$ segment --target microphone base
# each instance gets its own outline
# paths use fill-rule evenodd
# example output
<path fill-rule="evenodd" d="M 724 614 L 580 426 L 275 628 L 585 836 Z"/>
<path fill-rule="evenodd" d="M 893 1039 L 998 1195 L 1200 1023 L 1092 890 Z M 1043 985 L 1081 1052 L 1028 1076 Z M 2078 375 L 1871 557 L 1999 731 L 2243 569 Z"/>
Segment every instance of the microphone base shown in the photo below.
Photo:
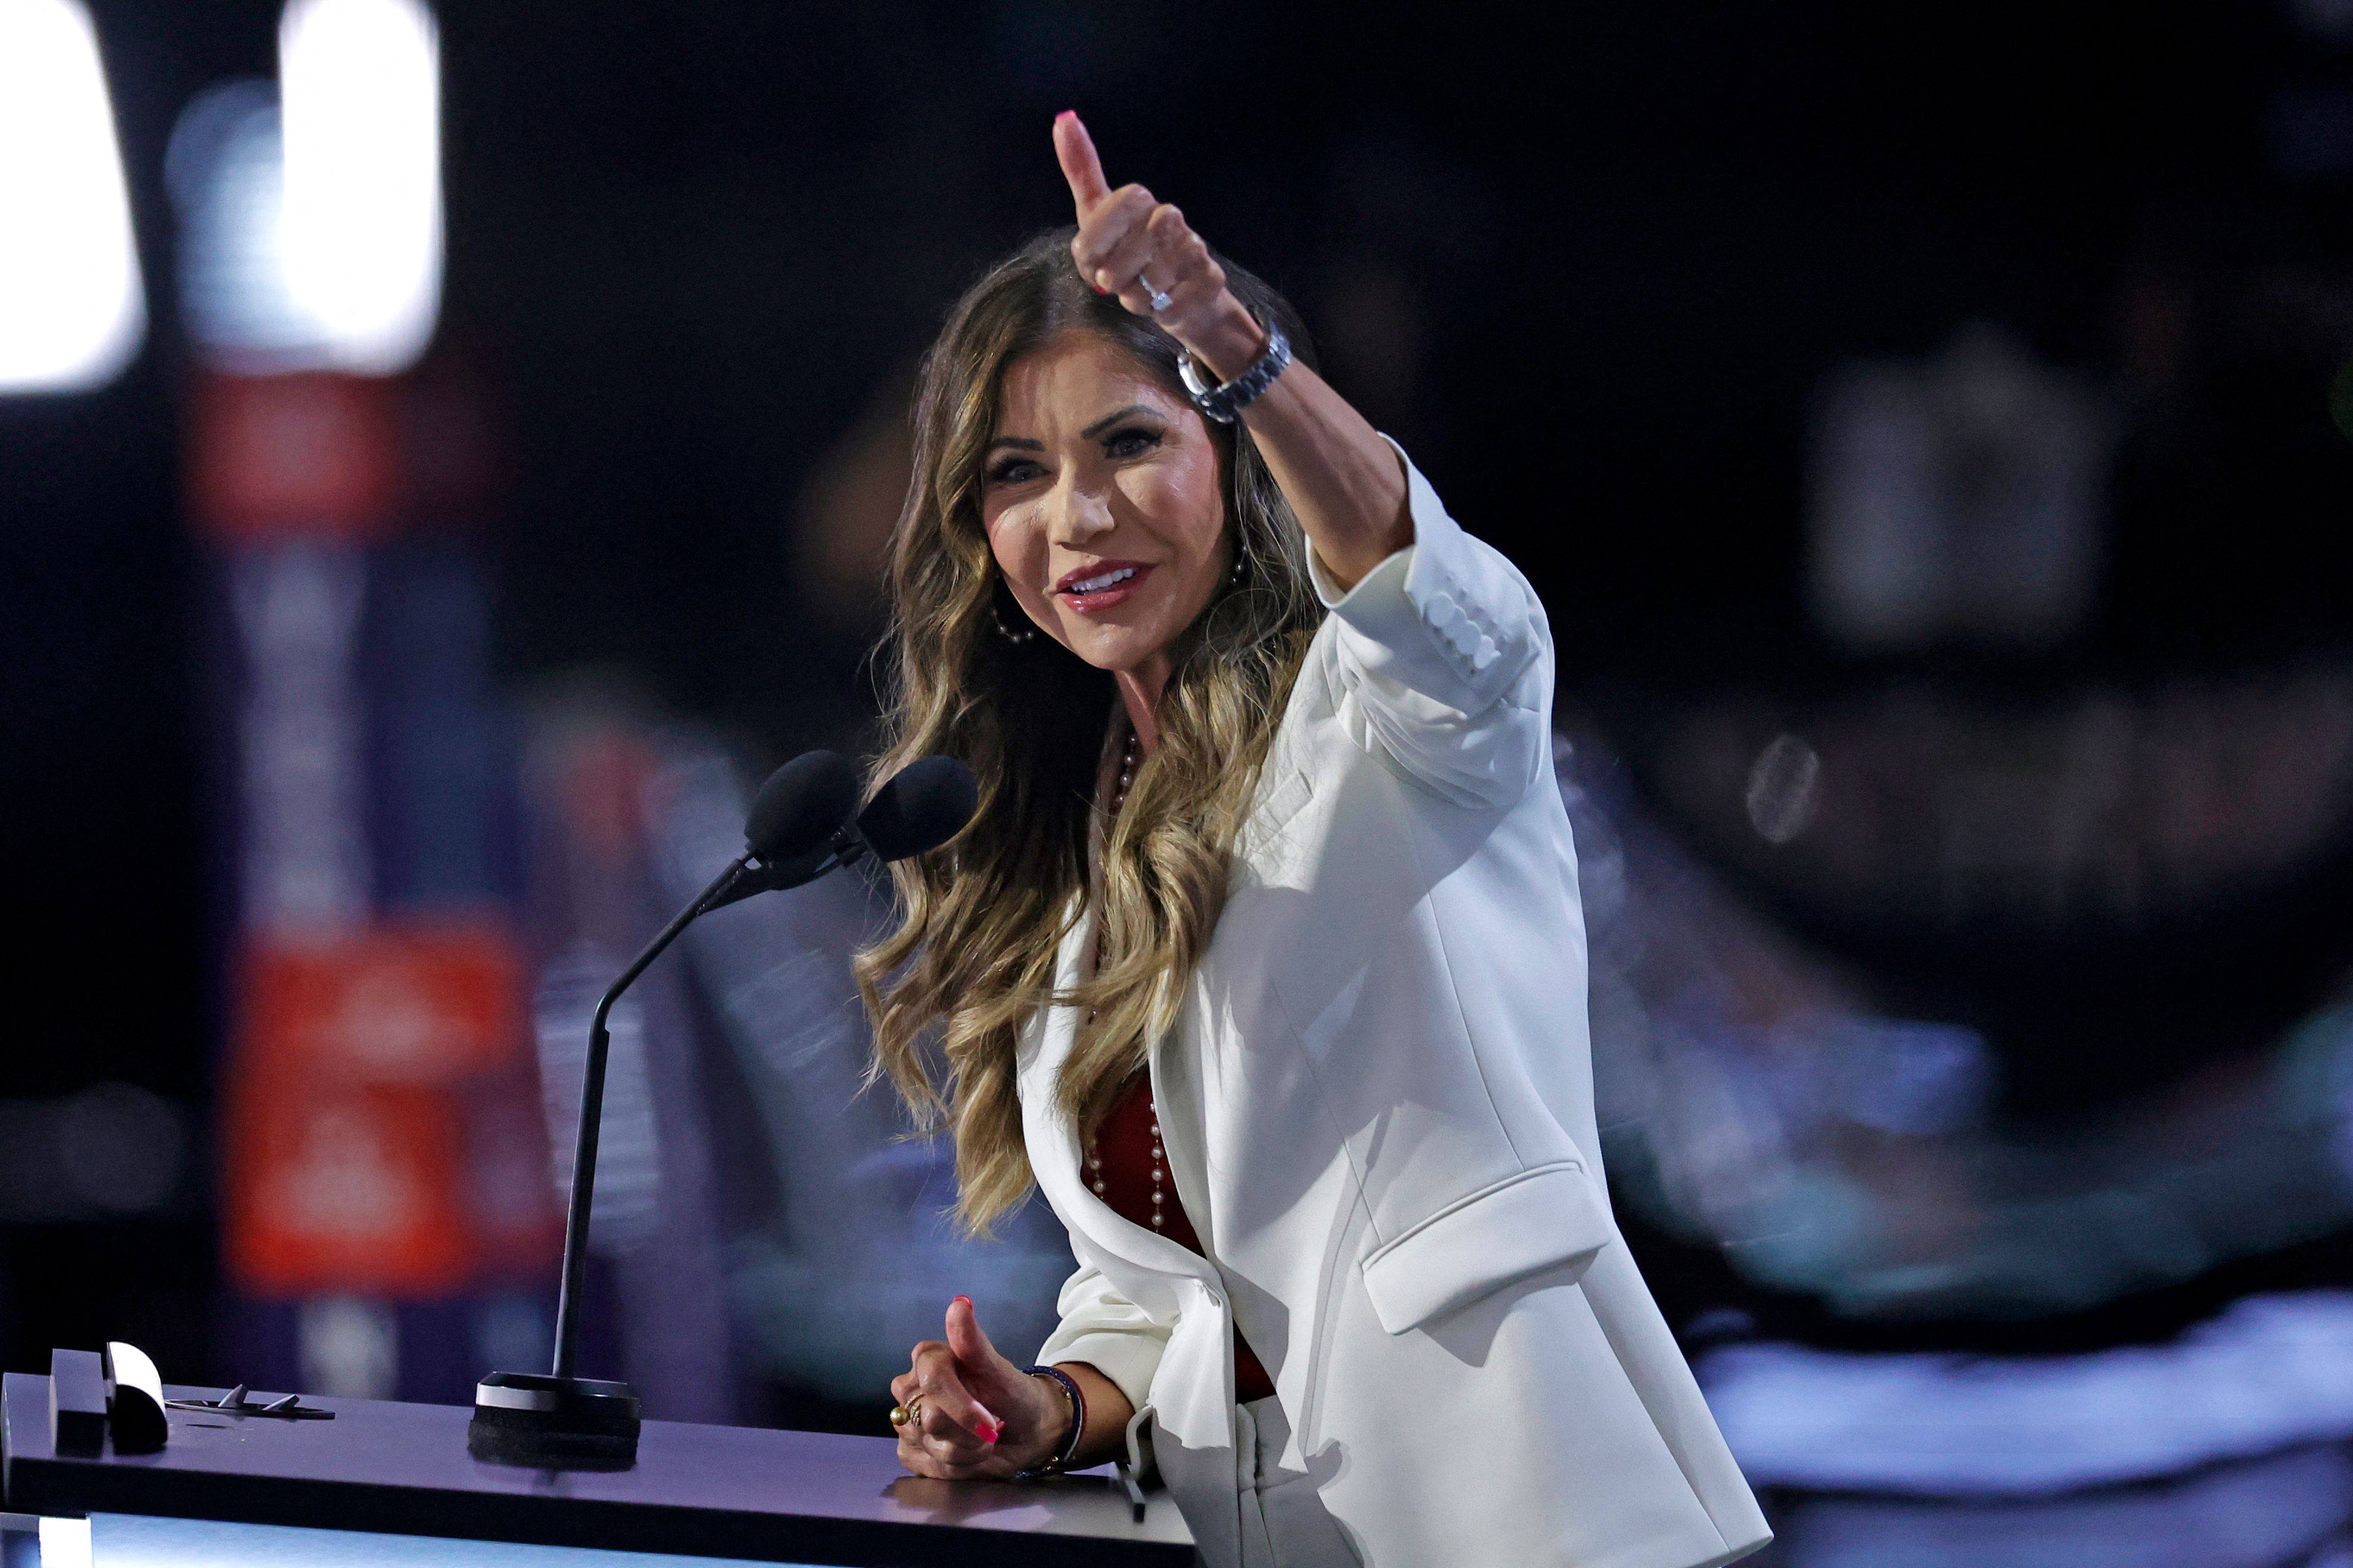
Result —
<path fill-rule="evenodd" d="M 635 1466 L 640 1426 L 639 1401 L 628 1385 L 617 1382 L 494 1372 L 478 1383 L 474 1414 L 469 1427 L 468 1450 L 478 1460 L 542 1468 L 619 1471 Z"/>

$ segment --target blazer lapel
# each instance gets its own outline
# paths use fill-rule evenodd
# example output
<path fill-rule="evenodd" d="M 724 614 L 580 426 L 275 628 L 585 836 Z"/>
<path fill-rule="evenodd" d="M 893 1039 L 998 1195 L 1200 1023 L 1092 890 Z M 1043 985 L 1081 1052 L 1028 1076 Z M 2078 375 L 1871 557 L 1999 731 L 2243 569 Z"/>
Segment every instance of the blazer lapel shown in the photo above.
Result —
<path fill-rule="evenodd" d="M 1033 1045 L 1018 1067 L 1018 1080 L 1027 1143 L 1039 1188 L 1067 1227 L 1082 1233 L 1095 1247 L 1139 1268 L 1208 1280 L 1215 1273 L 1206 1260 L 1171 1239 L 1122 1218 L 1096 1195 L 1081 1175 L 1081 1153 L 1073 1126 L 1060 1112 L 1056 1096 L 1061 1070 L 1074 1047 L 1079 1019 L 1074 1007 L 1050 1003 L 1031 1024 Z M 1095 936 L 1096 919 L 1091 901 L 1063 937 L 1057 957 L 1055 990 L 1065 994 L 1081 981 Z"/>
<path fill-rule="evenodd" d="M 1030 1041 L 1017 1071 L 1027 1144 L 1039 1186 L 1057 1213 L 1070 1224 L 1078 1211 L 1073 1205 L 1078 1193 L 1092 1197 L 1077 1176 L 1079 1155 L 1074 1130 L 1056 1107 L 1056 1090 L 1061 1069 L 1074 1046 L 1078 1020 L 1074 1008 L 1051 1002 L 1039 1008 L 1029 1026 Z M 1093 938 L 1095 918 L 1091 904 L 1084 907 L 1061 941 L 1057 958 L 1054 989 L 1058 995 L 1066 994 L 1082 977 L 1081 963 Z"/>
<path fill-rule="evenodd" d="M 1118 1215 L 1081 1176 L 1081 1155 L 1073 1128 L 1058 1109 L 1056 1090 L 1060 1073 L 1074 1046 L 1079 1019 L 1073 1007 L 1050 1004 L 1039 1009 L 1018 1074 L 1025 1135 L 1037 1185 L 1067 1229 L 1081 1260 L 1092 1262 L 1121 1292 L 1155 1320 L 1175 1327 L 1152 1389 L 1152 1407 L 1161 1433 L 1179 1449 L 1228 1452 L 1233 1442 L 1228 1403 L 1231 1384 L 1230 1338 L 1216 1293 L 1219 1281 L 1208 1261 L 1173 1240 Z M 1074 921 L 1057 954 L 1056 991 L 1064 994 L 1082 979 L 1096 931 L 1092 907 Z"/>

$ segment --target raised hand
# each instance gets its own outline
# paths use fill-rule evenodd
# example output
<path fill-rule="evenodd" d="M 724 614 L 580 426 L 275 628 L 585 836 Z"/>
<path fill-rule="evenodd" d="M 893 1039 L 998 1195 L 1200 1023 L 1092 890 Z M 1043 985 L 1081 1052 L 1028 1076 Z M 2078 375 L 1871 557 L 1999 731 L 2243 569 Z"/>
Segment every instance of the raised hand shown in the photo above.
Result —
<path fill-rule="evenodd" d="M 1160 202 L 1141 184 L 1109 188 L 1092 139 L 1074 111 L 1065 111 L 1053 121 L 1056 153 L 1075 205 L 1079 227 L 1071 246 L 1079 271 L 1098 291 L 1115 295 L 1128 310 L 1155 321 L 1224 379 L 1246 368 L 1264 347 L 1264 331 L 1227 289 L 1227 275 L 1176 206 Z"/>
<path fill-rule="evenodd" d="M 945 1341 L 923 1342 L 913 1350 L 911 1370 L 892 1381 L 892 1397 L 913 1417 L 898 1426 L 899 1461 L 913 1474 L 948 1479 L 1004 1479 L 1054 1456 L 1068 1435 L 1069 1408 L 1060 1392 L 1018 1368 L 997 1352 L 980 1328 L 970 1299 L 958 1295 L 945 1313 Z"/>
<path fill-rule="evenodd" d="M 1176 207 L 1160 202 L 1140 184 L 1110 188 L 1092 138 L 1074 112 L 1066 110 L 1053 124 L 1057 157 L 1077 208 L 1078 228 L 1071 247 L 1079 271 L 1096 289 L 1116 295 L 1124 309 L 1156 321 L 1222 383 L 1240 376 L 1263 354 L 1269 339 L 1262 326 L 1229 289 L 1227 274 Z M 1414 537 L 1403 461 L 1362 416 L 1304 363 L 1293 363 L 1241 416 L 1323 564 L 1344 591 Z"/>

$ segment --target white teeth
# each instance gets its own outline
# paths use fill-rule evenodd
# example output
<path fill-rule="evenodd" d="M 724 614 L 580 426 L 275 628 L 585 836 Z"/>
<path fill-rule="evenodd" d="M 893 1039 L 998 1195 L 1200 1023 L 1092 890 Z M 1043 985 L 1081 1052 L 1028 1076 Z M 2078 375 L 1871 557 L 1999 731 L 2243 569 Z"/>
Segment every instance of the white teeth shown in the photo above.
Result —
<path fill-rule="evenodd" d="M 1137 574 L 1134 567 L 1125 567 L 1094 577 L 1073 583 L 1067 591 L 1077 595 L 1098 592 L 1133 577 Z"/>

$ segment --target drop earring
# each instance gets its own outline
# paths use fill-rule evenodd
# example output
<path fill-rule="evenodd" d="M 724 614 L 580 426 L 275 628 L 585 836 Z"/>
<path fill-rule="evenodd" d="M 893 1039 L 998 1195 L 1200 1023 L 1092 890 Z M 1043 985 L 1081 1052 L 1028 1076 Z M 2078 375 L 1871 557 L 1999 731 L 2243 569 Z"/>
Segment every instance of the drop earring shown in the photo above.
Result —
<path fill-rule="evenodd" d="M 1037 634 L 1035 626 L 1030 626 L 1018 632 L 1010 628 L 1002 615 L 997 601 L 993 595 L 990 606 L 990 615 L 997 633 L 1007 641 L 1018 646 L 1030 642 Z"/>

